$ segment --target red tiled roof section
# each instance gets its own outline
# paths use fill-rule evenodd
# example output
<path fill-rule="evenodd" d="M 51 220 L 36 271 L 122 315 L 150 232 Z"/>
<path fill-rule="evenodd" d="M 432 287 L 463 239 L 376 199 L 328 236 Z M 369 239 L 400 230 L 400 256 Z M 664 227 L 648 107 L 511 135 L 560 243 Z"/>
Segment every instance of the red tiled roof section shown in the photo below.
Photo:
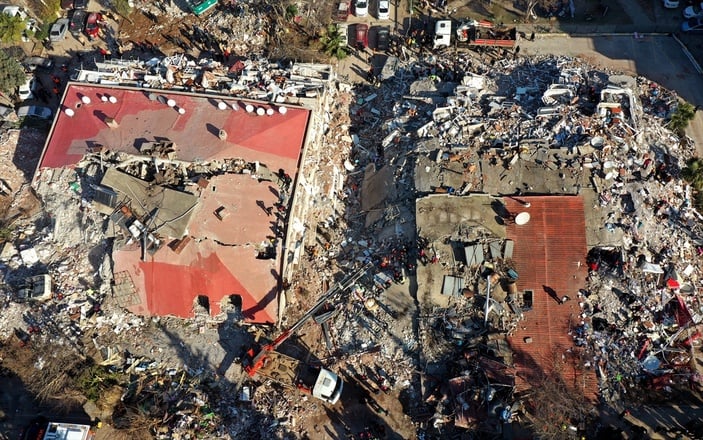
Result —
<path fill-rule="evenodd" d="M 531 204 L 528 209 L 512 198 L 505 198 L 504 202 L 509 212 L 515 215 L 524 211 L 530 213 L 530 221 L 525 225 L 509 224 L 506 229 L 506 236 L 515 242 L 513 258 L 519 277 L 517 282 L 519 295 L 526 290 L 533 290 L 533 303 L 532 310 L 524 312 L 524 318 L 509 341 L 514 353 L 514 361 L 517 371 L 517 390 L 524 390 L 544 377 L 558 374 L 567 386 L 581 392 L 589 399 L 595 399 L 598 388 L 593 369 L 583 369 L 583 362 L 575 354 L 580 350 L 574 347 L 570 327 L 580 322 L 580 311 L 577 299 L 578 290 L 584 288 L 587 271 L 585 260 L 587 249 L 583 198 L 579 196 L 533 196 L 520 199 Z M 571 299 L 560 305 L 558 299 L 567 296 Z M 531 338 L 531 343 L 526 342 L 526 338 Z"/>
<path fill-rule="evenodd" d="M 245 111 L 244 104 L 252 104 L 256 108 L 270 109 L 270 104 L 220 96 L 207 96 L 158 90 L 109 87 L 90 84 L 69 83 L 62 106 L 73 110 L 74 114 L 71 118 L 63 111 L 59 112 L 44 155 L 41 159 L 40 168 L 55 168 L 73 165 L 81 159 L 90 145 L 100 144 L 111 150 L 139 154 L 135 143 L 163 138 L 175 142 L 177 158 L 186 161 L 198 161 L 240 157 L 246 160 L 263 162 L 272 170 L 283 168 L 290 172 L 295 169 L 306 131 L 309 113 L 306 109 L 287 106 L 285 114 L 279 113 L 275 107 L 273 115 L 260 116 Z M 113 118 L 118 128 L 109 128 L 105 118 Z M 115 97 L 117 103 L 103 102 L 102 97 Z M 218 137 L 220 128 L 225 130 L 227 138 L 223 140 Z M 176 102 L 174 109 L 163 103 L 170 99 Z M 217 108 L 221 101 L 228 105 L 224 111 Z M 230 107 L 235 102 L 241 108 L 236 112 Z M 83 97 L 89 98 L 90 104 L 82 104 Z M 176 108 L 186 109 L 183 115 L 177 113 Z"/>

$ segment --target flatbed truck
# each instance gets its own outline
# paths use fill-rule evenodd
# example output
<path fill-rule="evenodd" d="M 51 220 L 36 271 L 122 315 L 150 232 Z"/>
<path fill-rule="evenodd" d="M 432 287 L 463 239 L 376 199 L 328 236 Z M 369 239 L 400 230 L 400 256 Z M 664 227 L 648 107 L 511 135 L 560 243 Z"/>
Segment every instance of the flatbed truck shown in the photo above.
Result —
<path fill-rule="evenodd" d="M 491 47 L 512 48 L 516 45 L 518 33 L 516 27 L 497 27 L 488 21 L 480 21 L 472 20 L 463 22 L 457 26 L 455 32 L 452 32 L 452 25 L 451 20 L 440 20 L 436 22 L 435 30 L 434 49 L 451 46 L 453 42 L 458 47 Z"/>

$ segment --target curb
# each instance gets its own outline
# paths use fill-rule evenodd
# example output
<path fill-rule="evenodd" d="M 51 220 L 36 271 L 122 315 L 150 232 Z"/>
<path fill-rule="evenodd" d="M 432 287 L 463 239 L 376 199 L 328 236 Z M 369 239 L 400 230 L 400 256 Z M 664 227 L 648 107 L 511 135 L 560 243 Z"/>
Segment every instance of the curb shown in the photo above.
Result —
<path fill-rule="evenodd" d="M 700 65 L 693 56 L 689 50 L 686 46 L 676 35 L 677 34 L 672 34 L 673 38 L 678 42 L 681 47 L 682 50 L 699 74 L 703 74 L 703 70 Z"/>
<path fill-rule="evenodd" d="M 672 37 L 680 46 L 684 54 L 689 60 L 699 74 L 703 76 L 703 67 L 698 63 L 684 43 L 680 40 L 676 34 L 672 32 L 673 33 L 639 33 L 637 34 L 643 37 Z M 633 33 L 586 33 L 580 34 L 576 33 L 572 34 L 562 33 L 544 33 L 539 36 L 549 38 L 553 37 L 570 38 L 584 38 L 607 37 L 633 37 Z"/>
<path fill-rule="evenodd" d="M 556 37 L 579 38 L 611 37 L 633 37 L 634 33 L 628 33 L 623 32 L 619 33 L 542 33 L 537 35 L 544 37 Z M 672 36 L 672 33 L 667 33 L 659 32 L 657 33 L 636 33 L 642 37 L 655 36 Z"/>

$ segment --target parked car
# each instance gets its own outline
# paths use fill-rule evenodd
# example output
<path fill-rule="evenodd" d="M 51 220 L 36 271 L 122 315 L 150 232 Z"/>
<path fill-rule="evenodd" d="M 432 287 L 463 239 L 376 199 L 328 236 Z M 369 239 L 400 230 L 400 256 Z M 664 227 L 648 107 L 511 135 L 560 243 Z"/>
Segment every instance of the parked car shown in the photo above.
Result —
<path fill-rule="evenodd" d="M 388 27 L 380 27 L 377 32 L 376 47 L 378 51 L 386 52 L 389 48 L 390 30 Z"/>
<path fill-rule="evenodd" d="M 379 20 L 386 20 L 390 18 L 390 4 L 389 0 L 379 0 L 378 3 L 378 7 L 377 16 Z"/>
<path fill-rule="evenodd" d="M 6 106 L 0 105 L 0 121 L 3 121 L 9 119 L 14 112 L 15 111 L 11 108 Z"/>
<path fill-rule="evenodd" d="M 688 19 L 703 15 L 703 2 L 699 3 L 701 4 L 696 5 L 692 5 L 687 7 L 683 10 L 683 14 L 684 18 Z"/>
<path fill-rule="evenodd" d="M 85 33 L 92 39 L 98 37 L 100 31 L 100 27 L 104 22 L 104 18 L 101 13 L 93 12 L 88 15 L 86 22 L 85 29 Z"/>
<path fill-rule="evenodd" d="M 356 25 L 356 32 L 355 45 L 357 49 L 364 50 L 368 45 L 368 33 L 369 25 L 361 23 Z"/>
<path fill-rule="evenodd" d="M 52 111 L 50 108 L 42 106 L 21 106 L 17 111 L 17 117 L 35 117 L 41 119 L 49 119 L 52 115 Z"/>
<path fill-rule="evenodd" d="M 51 58 L 47 58 L 35 56 L 26 58 L 21 62 L 27 72 L 33 72 L 38 69 L 44 69 L 49 70 L 53 65 L 53 61 Z"/>
<path fill-rule="evenodd" d="M 19 86 L 18 91 L 18 96 L 21 101 L 24 101 L 33 98 L 33 93 L 36 87 L 35 79 L 33 75 L 27 76 L 27 80 L 23 84 Z"/>
<path fill-rule="evenodd" d="M 677 0 L 663 0 L 663 5 L 665 8 L 672 9 L 678 8 L 679 4 L 679 1 Z"/>
<path fill-rule="evenodd" d="M 199 16 L 203 14 L 216 6 L 219 0 L 186 0 L 189 6 L 193 13 L 197 16 Z"/>
<path fill-rule="evenodd" d="M 50 33 L 49 37 L 51 42 L 58 42 L 64 40 L 67 31 L 69 27 L 69 20 L 65 18 L 61 18 L 54 23 L 50 29 Z"/>
<path fill-rule="evenodd" d="M 70 22 L 69 29 L 71 33 L 75 36 L 79 35 L 83 32 L 88 14 L 85 10 L 73 9 L 70 15 Z"/>
<path fill-rule="evenodd" d="M 27 14 L 25 10 L 19 6 L 11 5 L 1 5 L 0 7 L 3 13 L 12 17 L 19 16 L 23 20 L 27 19 Z"/>
<path fill-rule="evenodd" d="M 703 16 L 699 16 L 690 19 L 681 24 L 681 32 L 692 33 L 703 33 Z"/>
<path fill-rule="evenodd" d="M 88 0 L 61 0 L 61 8 L 69 10 L 74 9 L 87 9 L 88 4 Z"/>
<path fill-rule="evenodd" d="M 338 23 L 337 26 L 337 30 L 341 38 L 340 46 L 343 47 L 347 47 L 349 43 L 348 31 L 349 25 L 346 23 Z"/>
<path fill-rule="evenodd" d="M 356 0 L 355 3 L 354 12 L 356 16 L 361 17 L 368 15 L 368 0 Z"/>

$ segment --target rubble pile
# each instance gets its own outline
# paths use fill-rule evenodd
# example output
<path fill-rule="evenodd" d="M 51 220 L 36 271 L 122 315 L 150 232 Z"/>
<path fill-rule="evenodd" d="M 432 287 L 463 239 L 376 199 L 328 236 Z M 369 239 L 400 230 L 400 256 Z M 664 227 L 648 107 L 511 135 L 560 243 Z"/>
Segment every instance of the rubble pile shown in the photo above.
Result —
<path fill-rule="evenodd" d="M 271 25 L 269 15 L 273 7 L 262 2 L 252 1 L 223 2 L 206 16 L 203 21 L 196 21 L 194 15 L 186 7 L 181 7 L 170 1 L 134 1 L 135 5 L 151 22 L 147 35 L 168 34 L 173 28 L 172 23 L 176 21 L 183 24 L 178 35 L 165 35 L 168 40 L 185 51 L 196 50 L 204 52 L 248 57 L 252 54 L 262 54 L 266 48 L 268 40 L 268 31 Z M 123 32 L 120 37 L 124 40 L 120 52 L 128 51 L 144 43 L 128 40 L 131 36 Z M 167 17 L 168 21 L 164 22 L 163 17 Z"/>
<path fill-rule="evenodd" d="M 146 61 L 106 60 L 78 73 L 77 80 L 224 94 L 281 103 L 322 105 L 321 118 L 310 121 L 325 135 L 304 157 L 298 188 L 312 199 L 303 218 L 291 228 L 303 231 L 299 261 L 286 293 L 289 309 L 283 325 L 292 323 L 318 290 L 335 284 L 338 273 L 368 268 L 338 299 L 314 317 L 319 356 L 310 362 L 335 369 L 348 383 L 373 394 L 397 396 L 421 434 L 450 425 L 495 432 L 525 411 L 516 395 L 512 353 L 507 340 L 531 306 L 530 298 L 515 294 L 510 242 L 477 223 L 459 225 L 447 234 L 418 229 L 415 220 L 416 198 L 437 193 L 459 197 L 475 193 L 522 195 L 537 194 L 590 194 L 594 246 L 581 263 L 590 268 L 585 290 L 570 293 L 582 310 L 569 332 L 585 367 L 596 370 L 603 398 L 616 405 L 634 386 L 668 390 L 684 383 L 699 388 L 703 381 L 694 361 L 703 338 L 698 256 L 703 252 L 701 216 L 693 207 L 691 189 L 680 178 L 681 167 L 695 152 L 691 141 L 679 139 L 664 126 L 679 101 L 675 94 L 644 78 L 633 78 L 595 68 L 576 58 L 543 56 L 523 59 L 495 52 L 417 56 L 404 50 L 393 66 L 369 84 L 339 83 L 330 66 L 280 63 L 267 60 L 194 60 L 183 54 Z M 236 437 L 254 433 L 266 438 L 289 430 L 307 434 L 323 406 L 271 381 L 248 382 L 244 374 L 226 374 L 211 359 L 241 356 L 242 348 L 221 345 L 226 336 L 247 331 L 228 322 L 238 312 L 226 309 L 214 319 L 201 312 L 180 329 L 183 339 L 151 341 L 147 329 L 163 323 L 131 317 L 108 299 L 113 276 L 103 216 L 91 208 L 89 201 L 103 167 L 120 167 L 133 176 L 155 178 L 167 186 L 197 185 L 197 176 L 248 172 L 275 178 L 271 170 L 235 158 L 185 165 L 168 156 L 168 145 L 153 145 L 153 154 L 140 157 L 103 150 L 88 152 L 79 168 L 42 172 L 35 186 L 47 213 L 22 225 L 3 246 L 1 255 L 8 299 L 0 327 L 3 337 L 13 333 L 25 345 L 35 337 L 86 353 L 85 340 L 91 341 L 107 365 L 141 377 L 140 397 L 168 407 L 160 438 L 188 438 L 186 432 Z M 193 28 L 207 47 L 227 38 L 221 29 L 242 28 L 241 40 L 227 40 L 233 51 L 250 51 L 265 38 L 264 22 L 244 3 L 233 4 L 241 13 L 208 15 L 207 30 Z M 418 265 L 439 267 L 452 298 L 448 305 L 432 305 L 419 299 L 429 287 L 415 284 Z M 155 156 L 175 162 L 156 169 L 149 164 Z M 386 410 L 372 398 L 364 400 L 381 416 Z M 454 242 L 473 243 L 459 252 L 450 246 Z M 182 352 L 185 345 L 202 346 L 202 352 Z M 493 288 L 490 301 L 482 299 Z"/>
<path fill-rule="evenodd" d="M 616 274 L 606 275 L 594 268 L 588 278 L 589 288 L 577 294 L 583 313 L 571 330 L 575 347 L 585 348 L 584 367 L 597 369 L 604 398 L 611 400 L 623 391 L 623 380 L 654 384 L 695 381 L 701 375 L 689 369 L 691 355 L 674 357 L 667 349 L 677 352 L 696 346 L 701 309 L 697 296 L 700 215 L 692 207 L 690 188 L 679 180 L 680 168 L 695 153 L 693 144 L 664 128 L 678 101 L 675 94 L 644 78 L 632 78 L 595 68 L 576 58 L 560 57 L 491 60 L 489 55 L 477 56 L 459 55 L 453 63 L 444 62 L 441 56 L 404 59 L 393 76 L 375 86 L 355 85 L 349 125 L 331 126 L 330 138 L 351 145 L 351 153 L 338 159 L 350 173 L 345 187 L 335 195 L 349 207 L 344 218 L 323 219 L 316 227 L 316 241 L 305 248 L 311 264 L 319 270 L 330 269 L 330 262 L 374 261 L 376 287 L 393 282 L 393 270 L 383 266 L 386 238 L 393 237 L 413 243 L 415 233 L 402 225 L 413 222 L 412 213 L 404 209 L 417 194 L 442 193 L 461 195 L 476 191 L 512 194 L 573 194 L 593 190 L 602 222 L 598 238 L 611 246 L 595 248 L 605 254 L 612 248 L 619 257 Z M 458 352 L 484 347 L 478 355 L 486 356 L 486 342 L 493 361 L 497 357 L 509 367 L 510 351 L 503 338 L 520 323 L 525 298 L 496 298 L 504 317 L 486 326 L 484 312 L 472 298 L 487 285 L 471 268 L 484 261 L 472 261 L 460 270 L 464 294 L 452 308 L 420 309 L 420 349 L 424 360 L 456 359 Z M 394 317 L 384 311 L 359 324 L 346 324 L 356 308 L 367 315 L 362 303 L 375 292 L 368 285 L 353 292 L 360 305 L 348 306 L 338 339 L 346 343 L 345 351 L 366 349 L 372 336 L 382 334 Z M 455 272 L 463 264 L 449 261 L 428 244 L 413 246 L 412 259 L 437 259 Z M 415 410 L 442 425 L 444 408 L 421 405 Z M 496 401 L 510 409 L 506 413 L 492 412 L 496 417 L 512 417 L 520 402 L 507 395 Z M 509 282 L 510 260 L 493 270 Z M 534 182 L 521 170 L 531 167 L 545 170 Z M 486 233 L 481 244 L 487 256 L 491 254 L 489 242 L 497 239 Z M 496 373 L 496 365 L 483 362 L 486 374 Z M 446 404 L 469 409 L 460 399 Z M 462 370 L 454 367 L 447 377 L 460 376 Z M 482 384 L 469 384 L 470 390 L 482 389 Z"/>
<path fill-rule="evenodd" d="M 152 88 L 223 94 L 282 103 L 300 104 L 307 98 L 314 98 L 320 95 L 328 82 L 335 78 L 330 66 L 300 63 L 283 65 L 263 58 L 255 60 L 239 60 L 230 65 L 210 58 L 197 60 L 182 53 L 161 58 L 155 57 L 148 61 L 117 59 L 95 61 L 93 69 L 80 69 L 75 75 L 76 80 L 84 82 L 115 82 L 125 85 Z"/>

